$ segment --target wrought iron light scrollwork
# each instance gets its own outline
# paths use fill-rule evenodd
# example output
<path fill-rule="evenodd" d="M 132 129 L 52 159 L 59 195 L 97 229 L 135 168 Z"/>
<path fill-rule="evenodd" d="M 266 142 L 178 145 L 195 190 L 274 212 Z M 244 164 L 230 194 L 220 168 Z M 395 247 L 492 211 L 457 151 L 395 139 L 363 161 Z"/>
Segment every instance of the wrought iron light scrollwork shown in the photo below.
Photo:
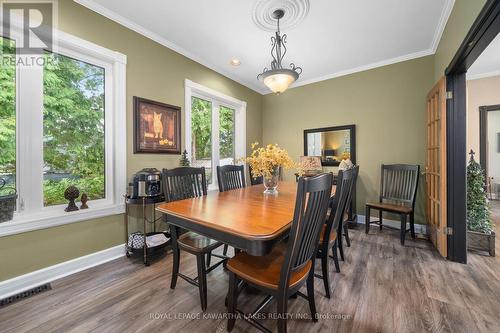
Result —
<path fill-rule="evenodd" d="M 291 84 L 297 80 L 302 72 L 302 68 L 297 66 L 293 63 L 290 63 L 289 68 L 283 68 L 282 63 L 284 57 L 287 51 L 286 44 L 287 35 L 285 34 L 281 35 L 279 21 L 285 14 L 284 10 L 279 9 L 273 12 L 273 17 L 277 19 L 277 29 L 275 36 L 271 37 L 271 55 L 273 59 L 271 63 L 271 69 L 267 68 L 264 68 L 263 72 L 256 77 L 260 80 L 273 92 L 279 94 L 285 91 Z"/>

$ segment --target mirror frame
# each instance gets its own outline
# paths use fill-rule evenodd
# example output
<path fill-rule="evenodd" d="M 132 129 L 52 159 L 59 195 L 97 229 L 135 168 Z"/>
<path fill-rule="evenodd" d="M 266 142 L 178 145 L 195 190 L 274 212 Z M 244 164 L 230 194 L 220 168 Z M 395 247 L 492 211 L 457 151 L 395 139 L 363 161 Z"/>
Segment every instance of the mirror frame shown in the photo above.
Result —
<path fill-rule="evenodd" d="M 328 132 L 332 131 L 349 130 L 350 132 L 350 149 L 351 161 L 356 165 L 356 157 L 355 126 L 353 123 L 352 125 L 348 125 L 329 127 L 310 129 L 304 130 L 304 156 L 308 156 L 308 146 L 307 137 L 309 133 Z M 340 162 L 336 161 L 330 162 L 325 162 L 321 161 L 322 166 L 339 166 Z"/>

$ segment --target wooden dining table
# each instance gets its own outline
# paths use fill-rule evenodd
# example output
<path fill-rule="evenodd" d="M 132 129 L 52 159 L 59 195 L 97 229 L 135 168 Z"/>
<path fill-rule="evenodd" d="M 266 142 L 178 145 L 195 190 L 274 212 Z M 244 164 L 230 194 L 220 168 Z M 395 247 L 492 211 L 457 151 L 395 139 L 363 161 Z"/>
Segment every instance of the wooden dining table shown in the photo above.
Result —
<path fill-rule="evenodd" d="M 157 211 L 164 214 L 167 223 L 172 226 L 192 231 L 227 244 L 255 256 L 261 256 L 270 252 L 275 244 L 287 236 L 293 219 L 297 187 L 297 182 L 280 182 L 277 195 L 268 195 L 263 193 L 265 187 L 257 185 L 224 192 L 213 191 L 204 196 L 165 203 L 158 206 Z M 173 231 L 172 237 L 176 237 L 178 233 Z"/>

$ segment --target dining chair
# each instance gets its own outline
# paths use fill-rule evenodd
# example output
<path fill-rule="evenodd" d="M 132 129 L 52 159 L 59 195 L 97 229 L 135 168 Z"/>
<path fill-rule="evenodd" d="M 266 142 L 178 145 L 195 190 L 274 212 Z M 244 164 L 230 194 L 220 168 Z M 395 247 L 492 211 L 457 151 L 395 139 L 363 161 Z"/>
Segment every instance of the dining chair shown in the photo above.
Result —
<path fill-rule="evenodd" d="M 349 196 L 347 200 L 347 203 L 344 210 L 344 217 L 347 217 L 349 213 L 349 209 L 351 209 L 351 201 L 353 200 L 352 196 L 356 188 L 356 185 L 359 172 L 359 166 L 355 165 L 352 169 L 354 173 L 354 178 L 352 182 L 351 187 L 349 190 Z M 338 231 L 339 235 L 343 235 L 346 241 L 347 248 L 351 246 L 351 243 L 349 234 L 348 219 L 343 217 L 339 226 L 339 230 Z M 345 261 L 343 242 L 343 237 L 338 237 L 338 245 L 340 257 L 342 261 Z"/>
<path fill-rule="evenodd" d="M 381 165 L 381 183 L 379 199 L 378 203 L 366 203 L 365 228 L 366 235 L 369 233 L 370 224 L 377 223 L 381 231 L 383 227 L 392 228 L 383 224 L 382 215 L 384 211 L 392 213 L 399 214 L 401 223 L 400 228 L 400 239 L 401 245 L 404 245 L 406 232 L 410 231 L 412 238 L 415 238 L 414 219 L 414 212 L 420 169 L 419 165 L 395 164 L 391 165 Z M 371 222 L 370 215 L 370 209 L 375 209 L 379 211 L 379 220 Z M 406 229 L 407 221 L 407 216 L 409 216 L 410 228 L 409 230 Z"/>
<path fill-rule="evenodd" d="M 235 165 L 227 165 L 223 166 L 216 166 L 219 191 L 222 192 L 246 187 L 245 174 L 244 169 L 244 165 L 237 166 Z M 227 255 L 228 245 L 224 243 L 223 256 Z"/>
<path fill-rule="evenodd" d="M 268 255 L 258 257 L 242 252 L 237 254 L 226 263 L 229 271 L 228 316 L 228 323 L 227 330 L 231 332 L 234 327 L 237 314 L 242 314 L 241 318 L 264 332 L 271 332 L 255 319 L 258 315 L 274 298 L 277 302 L 278 333 L 286 332 L 288 298 L 294 295 L 298 295 L 308 300 L 311 313 L 312 320 L 317 322 L 317 315 L 314 296 L 314 266 L 321 228 L 324 223 L 330 197 L 332 184 L 332 174 L 322 174 L 315 177 L 299 179 L 295 204 L 294 214 L 287 242 L 279 242 Z M 240 281 L 249 284 L 268 295 L 252 314 L 244 314 L 237 307 Z M 305 283 L 307 287 L 307 296 L 298 291 Z"/>
<path fill-rule="evenodd" d="M 244 167 L 244 165 L 227 165 L 223 166 L 217 166 L 217 174 L 219 189 L 220 192 L 223 192 L 231 190 L 240 188 L 244 188 L 246 185 Z"/>
<path fill-rule="evenodd" d="M 330 211 L 326 223 L 323 224 L 320 235 L 318 249 L 316 257 L 321 260 L 322 271 L 322 275 L 315 275 L 315 277 L 323 279 L 325 292 L 327 298 L 330 298 L 329 265 L 329 250 L 332 249 L 333 257 L 337 272 L 340 272 L 340 268 L 338 260 L 337 249 L 337 243 L 341 237 L 342 229 L 342 224 L 349 201 L 349 197 L 352 189 L 352 185 L 355 180 L 356 172 L 355 168 L 343 171 L 341 169 L 338 174 L 337 183 L 334 197 L 329 201 Z"/>
<path fill-rule="evenodd" d="M 252 172 L 252 168 L 249 164 L 249 168 L 250 182 L 252 186 L 255 185 L 263 184 L 263 176 L 255 177 L 253 176 Z"/>
<path fill-rule="evenodd" d="M 178 227 L 170 224 L 170 231 L 172 236 L 173 262 L 173 267 L 171 281 L 171 289 L 175 289 L 178 277 L 182 278 L 189 283 L 198 287 L 202 310 L 205 311 L 207 306 L 207 286 L 206 277 L 208 273 L 226 261 L 227 257 L 212 254 L 212 251 L 224 244 L 191 231 L 181 233 Z M 170 202 L 180 200 L 199 197 L 207 195 L 207 185 L 205 173 L 205 168 L 183 167 L 179 167 L 171 170 L 163 169 L 162 178 L 166 202 Z M 196 256 L 198 277 L 191 278 L 179 272 L 180 258 L 180 249 Z M 206 266 L 205 256 L 209 257 L 212 255 L 223 259 L 210 267 Z"/>

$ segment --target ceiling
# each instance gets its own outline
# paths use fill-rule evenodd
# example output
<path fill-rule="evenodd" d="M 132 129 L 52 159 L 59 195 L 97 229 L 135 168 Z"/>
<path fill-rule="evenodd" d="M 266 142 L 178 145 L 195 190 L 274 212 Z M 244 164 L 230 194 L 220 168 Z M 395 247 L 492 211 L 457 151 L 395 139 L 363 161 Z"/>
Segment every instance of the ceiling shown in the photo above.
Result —
<path fill-rule="evenodd" d="M 303 73 L 294 86 L 298 86 L 431 54 L 435 52 L 455 0 L 264 0 L 247 0 L 243 1 L 227 0 L 208 1 L 200 0 L 148 0 L 134 1 L 112 0 L 74 0 L 79 3 L 178 52 L 262 94 L 270 92 L 256 77 L 270 62 L 270 37 L 274 34 L 255 23 L 255 17 L 270 15 L 265 10 L 285 6 L 295 21 L 286 23 L 281 32 L 288 34 L 287 43 L 288 51 L 284 60 L 284 66 L 292 62 L 303 68 Z M 236 67 L 229 64 L 232 58 L 240 59 L 241 65 Z"/>
<path fill-rule="evenodd" d="M 487 77 L 500 75 L 500 33 L 488 46 L 479 57 L 472 65 L 467 72 L 467 79 L 477 79 Z"/>

